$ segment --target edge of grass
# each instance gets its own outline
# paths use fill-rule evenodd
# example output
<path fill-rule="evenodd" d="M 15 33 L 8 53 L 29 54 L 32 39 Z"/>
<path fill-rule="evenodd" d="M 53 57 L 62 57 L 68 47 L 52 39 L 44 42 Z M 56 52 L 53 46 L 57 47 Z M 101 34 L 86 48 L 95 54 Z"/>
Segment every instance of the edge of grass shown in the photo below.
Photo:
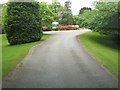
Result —
<path fill-rule="evenodd" d="M 95 52 L 91 51 L 90 47 L 87 47 L 86 43 L 82 41 L 81 37 L 87 34 L 88 33 L 97 33 L 95 32 L 88 32 L 81 35 L 78 35 L 77 38 L 82 46 L 94 59 L 101 64 L 104 69 L 108 72 L 112 74 L 110 75 L 117 76 L 115 77 L 120 78 L 119 73 L 112 70 L 110 66 L 109 68 L 109 65 L 106 64 L 103 59 L 95 54 Z M 90 42 L 90 43 L 92 42 L 88 41 L 86 42 Z M 84 40 L 85 40 L 85 39 L 84 38 Z M 104 45 L 103 44 L 103 46 L 104 46 Z M 106 46 L 105 45 L 105 47 L 106 47 Z M 118 71 L 118 70 L 117 69 L 117 71 Z"/>
<path fill-rule="evenodd" d="M 6 46 L 6 44 L 2 46 L 2 48 L 6 48 L 5 50 L 6 50 L 13 47 L 14 48 L 15 46 L 15 49 L 23 47 L 22 48 L 26 50 L 21 53 L 19 54 L 21 55 L 18 55 L 14 58 L 10 59 L 12 60 L 8 60 L 9 59 L 4 57 L 4 56 L 6 53 L 8 51 L 5 51 L 5 52 L 5 54 L 1 53 L 4 54 L 2 56 L 3 56 L 2 58 L 2 60 L 7 60 L 5 61 L 2 62 L 3 66 L 2 71 L 3 72 L 2 75 L 3 78 L 7 76 L 8 74 L 9 76 L 9 73 L 13 71 L 17 66 L 25 57 L 29 52 L 31 48 L 39 44 L 47 39 L 53 35 L 49 34 L 44 34 L 41 39 L 42 40 L 34 42 L 23 44 L 11 46 L 7 44 Z M 14 63 L 8 63 L 11 61 L 12 61 L 13 59 Z M 7 64 L 13 64 L 8 66 Z M 5 69 L 6 64 L 7 65 L 7 66 Z M 9 54 L 8 57 L 10 57 Z M 10 61 L 8 62 L 6 62 L 6 61 Z"/>

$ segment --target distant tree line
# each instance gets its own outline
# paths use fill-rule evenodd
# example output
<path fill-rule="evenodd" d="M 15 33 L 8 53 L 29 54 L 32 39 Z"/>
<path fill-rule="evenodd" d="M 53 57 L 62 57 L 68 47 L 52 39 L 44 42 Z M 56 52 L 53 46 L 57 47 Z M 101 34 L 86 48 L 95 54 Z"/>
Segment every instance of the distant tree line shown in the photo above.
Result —
<path fill-rule="evenodd" d="M 49 4 L 46 2 L 40 2 L 39 5 L 39 11 L 41 19 L 41 25 L 43 26 L 47 26 L 50 31 L 52 28 L 51 26 L 52 22 L 56 21 L 57 22 L 58 22 L 63 25 L 75 24 L 74 23 L 71 7 L 71 3 L 72 4 L 69 0 L 64 3 L 64 5 L 60 5 L 62 4 L 57 0 L 52 0 L 52 2 L 53 3 Z M 3 32 L 2 30 L 3 34 L 5 30 L 4 31 L 4 26 L 5 18 L 4 18 L 6 14 L 7 3 L 3 5 L 2 14 L 2 27 L 3 29 L 2 28 Z M 16 2 L 19 0 L 9 0 L 9 2 Z M 29 1 L 33 2 L 36 0 L 31 0 Z M 25 2 L 28 0 L 23 0 L 20 2 L 24 1 Z"/>
<path fill-rule="evenodd" d="M 18 22 L 18 20 L 20 20 L 21 24 L 20 25 L 23 24 L 22 22 L 25 22 L 26 27 L 22 28 L 25 29 L 27 28 L 27 24 L 29 24 L 26 20 L 30 17 L 33 21 L 34 22 L 33 24 L 31 20 L 31 25 L 37 25 L 35 26 L 40 28 L 38 29 L 41 33 L 42 26 L 47 26 L 49 30 L 53 29 L 51 27 L 52 22 L 56 21 L 63 25 L 77 24 L 78 26 L 88 28 L 94 31 L 96 31 L 103 34 L 110 35 L 116 38 L 120 36 L 120 14 L 120 2 L 103 2 L 97 1 L 95 4 L 95 9 L 91 9 L 90 7 L 84 7 L 80 9 L 79 14 L 80 15 L 73 15 L 72 12 L 71 7 L 72 3 L 69 0 L 64 3 L 64 5 L 60 5 L 62 4 L 57 0 L 52 0 L 52 2 L 53 3 L 49 4 L 45 2 L 36 3 L 37 8 L 32 7 L 34 4 L 27 5 L 27 4 L 24 5 L 23 2 L 18 2 L 20 3 L 19 4 L 16 2 L 9 2 L 3 5 L 0 5 L 1 8 L 2 6 L 2 9 L 0 9 L 0 17 L 2 17 L 2 21 L 0 20 L 1 25 L 2 23 L 2 32 L 4 33 L 8 33 L 8 32 L 8 29 L 12 29 L 9 33 L 12 32 L 16 32 L 17 30 L 21 30 L 21 28 L 18 29 L 19 25 L 18 25 L 18 27 L 13 25 L 15 25 L 19 24 Z M 14 31 L 12 26 L 16 27 L 15 31 Z M 33 3 L 31 2 L 24 2 L 24 3 Z M 37 1 L 33 0 L 31 1 L 35 2 Z M 34 27 L 33 32 L 35 29 Z M 9 5 L 12 4 L 14 5 Z M 28 18 L 26 17 L 29 16 Z M 18 18 L 22 18 L 20 19 Z M 11 22 L 12 20 L 12 24 Z M 16 4 L 13 4 L 14 3 Z M 26 5 L 28 6 L 25 6 Z M 9 9 L 10 8 L 12 9 Z M 27 10 L 29 11 L 26 11 Z M 35 11 L 37 12 L 34 12 Z M 14 16 L 11 16 L 12 15 Z M 9 35 L 8 36 L 9 38 Z"/>
<path fill-rule="evenodd" d="M 6 33 L 7 38 L 10 45 L 25 43 L 36 41 L 40 40 L 40 39 L 42 36 L 42 26 L 47 26 L 51 31 L 52 23 L 52 22 L 56 21 L 64 25 L 73 24 L 73 17 L 71 9 L 71 2 L 69 0 L 65 2 L 64 6 L 60 5 L 62 4 L 56 0 L 53 0 L 51 4 L 49 4 L 45 2 L 40 2 L 40 3 L 34 0 L 30 0 L 33 2 L 17 2 L 17 0 L 10 0 L 2 6 L 0 6 L 1 7 L 2 7 L 0 15 L 2 18 L 1 22 L 2 26 L 2 33 Z M 26 0 L 22 0 L 24 1 Z"/>
<path fill-rule="evenodd" d="M 89 28 L 90 29 L 94 31 L 100 32 L 102 34 L 110 35 L 114 37 L 115 38 L 120 38 L 120 2 L 102 2 L 98 1 L 97 3 L 96 1 L 95 8 L 96 9 L 91 10 L 93 9 L 87 8 L 85 7 L 81 9 L 79 15 L 76 15 L 72 18 L 74 18 L 75 24 L 77 24 L 81 27 Z"/>

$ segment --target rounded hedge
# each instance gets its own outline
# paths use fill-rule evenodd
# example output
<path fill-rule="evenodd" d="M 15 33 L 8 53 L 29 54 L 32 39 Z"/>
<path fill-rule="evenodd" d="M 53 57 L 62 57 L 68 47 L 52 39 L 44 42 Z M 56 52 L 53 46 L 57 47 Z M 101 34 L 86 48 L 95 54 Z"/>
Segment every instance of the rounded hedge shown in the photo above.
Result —
<path fill-rule="evenodd" d="M 37 2 L 9 2 L 7 5 L 7 14 L 5 18 L 5 20 L 4 27 L 5 31 L 8 41 L 10 44 L 11 45 L 26 43 L 40 40 L 42 36 L 41 21 L 40 15 L 39 12 L 39 3 Z"/>

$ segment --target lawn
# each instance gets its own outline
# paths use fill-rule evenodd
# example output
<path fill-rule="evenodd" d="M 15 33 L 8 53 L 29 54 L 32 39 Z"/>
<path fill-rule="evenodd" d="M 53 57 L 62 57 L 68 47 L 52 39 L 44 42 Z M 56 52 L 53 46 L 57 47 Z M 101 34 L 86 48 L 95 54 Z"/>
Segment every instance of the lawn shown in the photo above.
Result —
<path fill-rule="evenodd" d="M 112 38 L 110 36 L 102 35 L 96 32 L 87 32 L 87 33 L 80 35 L 80 37 L 79 38 L 82 44 L 91 55 L 93 56 L 105 67 L 116 76 L 118 76 L 118 44 L 116 44 Z"/>
<path fill-rule="evenodd" d="M 29 51 L 29 49 L 35 45 L 40 43 L 40 42 L 45 40 L 51 36 L 52 35 L 46 35 L 48 34 L 43 35 L 42 39 L 40 41 L 24 44 L 11 46 L 9 45 L 7 39 L 6 40 L 6 35 L 4 35 L 6 34 L 2 35 L 2 76 L 4 77 L 5 76 L 16 67 L 17 64 L 20 63 L 21 60 L 26 56 Z"/>
<path fill-rule="evenodd" d="M 2 35 L 0 33 L 0 81 L 2 78 Z"/>

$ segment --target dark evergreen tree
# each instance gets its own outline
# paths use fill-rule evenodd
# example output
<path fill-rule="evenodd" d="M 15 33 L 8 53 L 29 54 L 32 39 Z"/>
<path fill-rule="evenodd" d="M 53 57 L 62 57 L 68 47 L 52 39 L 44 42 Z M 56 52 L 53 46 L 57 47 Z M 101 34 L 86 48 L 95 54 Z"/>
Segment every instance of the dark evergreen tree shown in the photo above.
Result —
<path fill-rule="evenodd" d="M 62 13 L 62 19 L 61 23 L 65 25 L 68 25 L 73 24 L 73 17 L 71 8 L 71 4 L 72 4 L 69 0 L 65 2 L 64 9 Z"/>
<path fill-rule="evenodd" d="M 9 2 L 7 5 L 7 13 L 5 19 L 4 27 L 8 41 L 11 44 L 9 45 L 20 44 L 25 43 L 32 42 L 40 40 L 40 39 L 42 36 L 41 25 L 41 21 L 39 11 L 39 3 L 37 2 Z"/>

